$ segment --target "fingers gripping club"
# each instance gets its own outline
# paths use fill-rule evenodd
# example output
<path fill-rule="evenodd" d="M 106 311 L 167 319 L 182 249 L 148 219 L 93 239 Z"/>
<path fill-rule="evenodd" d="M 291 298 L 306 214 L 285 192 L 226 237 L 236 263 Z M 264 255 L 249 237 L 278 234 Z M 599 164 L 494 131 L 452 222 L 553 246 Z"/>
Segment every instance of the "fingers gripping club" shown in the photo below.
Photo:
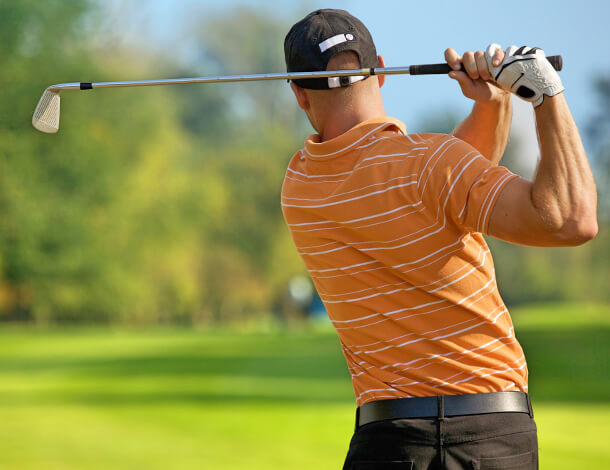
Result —
<path fill-rule="evenodd" d="M 451 67 L 445 63 L 441 63 L 437 64 L 411 65 L 409 74 L 412 75 L 447 74 L 452 71 Z M 546 59 L 556 71 L 561 71 L 563 66 L 562 57 L 561 55 L 547 56 Z M 461 71 L 465 71 L 463 64 L 461 67 Z"/>

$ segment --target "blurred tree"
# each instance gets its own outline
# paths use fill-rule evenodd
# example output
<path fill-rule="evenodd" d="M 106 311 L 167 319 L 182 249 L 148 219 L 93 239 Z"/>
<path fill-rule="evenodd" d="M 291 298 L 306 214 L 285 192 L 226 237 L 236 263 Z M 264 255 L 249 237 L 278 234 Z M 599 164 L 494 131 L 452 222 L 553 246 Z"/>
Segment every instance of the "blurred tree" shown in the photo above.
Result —
<path fill-rule="evenodd" d="M 48 8 L 41 9 L 36 1 L 11 2 L 2 0 L 0 4 L 0 43 L 4 45 L 0 58 L 2 99 L 0 103 L 0 265 L 2 269 L 2 295 L 0 299 L 2 310 L 20 318 L 28 318 L 37 293 L 33 285 L 33 279 L 45 277 L 55 264 L 49 261 L 57 257 L 59 252 L 73 244 L 74 240 L 84 236 L 81 228 L 76 226 L 69 207 L 58 205 L 49 210 L 54 201 L 70 196 L 78 181 L 79 165 L 61 168 L 51 159 L 38 163 L 33 155 L 48 155 L 48 150 L 40 139 L 29 139 L 24 130 L 29 124 L 27 116 L 31 115 L 36 97 L 44 89 L 39 71 L 46 70 L 54 64 L 63 62 L 65 71 L 73 68 L 74 63 L 65 58 L 75 51 L 69 46 L 71 39 L 76 39 L 78 33 L 77 20 L 87 8 L 87 1 L 49 2 Z M 70 278 L 78 271 L 68 256 L 57 260 Z M 48 181 L 53 178 L 61 179 L 66 184 L 51 196 L 47 191 Z M 68 223 L 71 229 L 62 234 Z"/>
<path fill-rule="evenodd" d="M 242 91 L 257 113 L 245 113 L 233 93 L 220 86 L 129 89 L 62 94 L 62 131 L 53 137 L 33 131 L 29 120 L 37 99 L 47 85 L 86 76 L 98 80 L 147 75 L 165 68 L 180 76 L 184 67 L 176 67 L 175 58 L 151 57 L 129 46 L 105 47 L 95 33 L 96 3 L 86 1 L 12 2 L 0 0 L 0 39 L 10 46 L 0 57 L 2 96 L 0 111 L 0 318 L 45 321 L 201 322 L 241 320 L 253 312 L 267 310 L 294 271 L 303 272 L 302 264 L 277 261 L 298 258 L 287 242 L 279 205 L 279 193 L 286 162 L 301 138 L 283 106 L 277 106 L 276 83 Z M 263 31 L 281 28 L 253 13 L 219 23 Z M 253 63 L 264 64 L 269 50 L 259 44 L 248 53 Z M 235 58 L 228 52 L 223 55 L 228 63 Z M 229 43 L 215 46 L 238 50 Z M 93 45 L 86 38 L 97 38 Z"/>
<path fill-rule="evenodd" d="M 464 117 L 459 112 L 454 109 L 439 110 L 425 114 L 420 118 L 419 122 L 414 123 L 413 129 L 408 129 L 408 132 L 423 133 L 436 133 L 449 134 L 454 130 Z"/>
<path fill-rule="evenodd" d="M 87 49 L 84 17 L 93 11 L 93 4 L 86 1 L 38 3 L 33 1 L 13 2 L 1 1 L 0 6 L 0 31 L 11 47 L 0 54 L 0 67 L 6 71 L 0 78 L 3 95 L 0 104 L 0 271 L 0 312 L 4 317 L 41 320 L 102 321 L 135 315 L 139 306 L 151 306 L 151 316 L 155 315 L 158 298 L 166 290 L 144 275 L 146 255 L 170 262 L 162 254 L 148 252 L 168 236 L 161 230 L 140 231 L 133 227 L 147 207 L 138 191 L 143 189 L 142 174 L 158 177 L 150 194 L 158 194 L 179 177 L 168 162 L 184 151 L 183 136 L 175 124 L 175 108 L 166 91 L 159 89 L 143 92 L 121 90 L 86 93 L 64 93 L 61 132 L 54 136 L 43 135 L 32 129 L 29 119 L 39 96 L 49 83 L 73 81 L 75 77 L 93 74 L 99 78 L 115 75 L 116 71 L 103 54 L 95 55 L 95 64 Z M 164 163 L 169 171 L 161 176 L 150 171 Z M 139 62 L 134 59 L 129 67 L 138 67 Z M 174 244 L 181 243 L 181 237 L 175 237 Z"/>
<path fill-rule="evenodd" d="M 304 269 L 286 232 L 280 208 L 280 190 L 285 169 L 292 152 L 301 145 L 307 121 L 294 103 L 287 82 L 272 81 L 256 83 L 222 85 L 223 95 L 228 98 L 220 114 L 225 117 L 224 127 L 209 139 L 204 139 L 206 144 L 193 167 L 196 171 L 211 172 L 219 176 L 224 193 L 223 215 L 206 221 L 205 244 L 216 248 L 204 258 L 201 287 L 206 300 L 204 317 L 225 321 L 237 321 L 257 311 L 269 310 L 274 300 L 283 294 L 290 278 Z M 239 7 L 219 16 L 206 17 L 199 22 L 200 59 L 192 65 L 200 75 L 265 73 L 285 70 L 282 45 L 286 26 L 254 10 Z M 194 122 L 216 119 L 215 115 L 205 108 L 193 109 Z"/>
<path fill-rule="evenodd" d="M 532 302 L 559 301 L 588 302 L 610 302 L 610 294 L 608 287 L 610 258 L 609 254 L 610 238 L 607 230 L 602 230 L 594 240 L 582 246 L 567 248 L 546 248 L 517 246 L 491 238 L 486 238 L 493 254 L 498 285 L 505 302 L 510 305 Z"/>
<path fill-rule="evenodd" d="M 592 142 L 594 150 L 592 165 L 594 166 L 599 198 L 599 212 L 600 218 L 605 224 L 610 223 L 610 76 L 607 73 L 596 78 L 594 82 L 594 89 L 597 99 L 598 107 L 591 119 L 587 128 L 587 134 Z"/>
<path fill-rule="evenodd" d="M 285 70 L 283 43 L 288 27 L 275 19 L 256 10 L 241 6 L 233 8 L 227 13 L 202 19 L 199 31 L 201 56 L 199 67 L 208 76 L 213 69 L 218 74 L 250 74 L 280 72 Z M 293 128 L 292 132 L 301 131 L 308 125 L 303 115 L 295 104 L 290 89 L 285 81 L 258 82 L 226 84 L 226 89 L 231 97 L 230 104 L 234 120 L 243 120 L 248 124 L 240 130 L 255 133 L 273 121 L 282 122 L 288 129 Z"/>
<path fill-rule="evenodd" d="M 180 123 L 184 130 L 199 138 L 204 138 L 210 146 L 215 146 L 219 140 L 229 139 L 231 135 L 231 125 L 230 100 L 225 88 L 218 85 L 212 84 L 208 85 L 200 85 L 178 86 L 171 89 L 176 101 L 176 106 L 179 111 Z M 192 77 L 201 75 L 196 69 L 179 67 L 179 71 L 173 75 L 177 78 Z"/>

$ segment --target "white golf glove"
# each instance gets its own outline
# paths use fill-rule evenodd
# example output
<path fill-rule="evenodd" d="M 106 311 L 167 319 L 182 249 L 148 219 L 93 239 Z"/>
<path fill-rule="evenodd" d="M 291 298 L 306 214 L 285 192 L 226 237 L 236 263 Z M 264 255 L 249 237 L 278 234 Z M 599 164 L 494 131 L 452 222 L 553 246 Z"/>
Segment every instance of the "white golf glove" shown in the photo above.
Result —
<path fill-rule="evenodd" d="M 503 62 L 497 67 L 492 65 L 492 58 L 497 49 L 502 49 L 498 44 L 490 44 L 487 49 L 485 54 L 489 69 L 498 85 L 502 88 L 515 94 L 525 100 L 533 103 L 535 108 L 543 102 L 544 96 L 553 96 L 564 91 L 559 75 L 546 58 L 543 50 L 536 48 L 510 46 L 506 50 Z"/>

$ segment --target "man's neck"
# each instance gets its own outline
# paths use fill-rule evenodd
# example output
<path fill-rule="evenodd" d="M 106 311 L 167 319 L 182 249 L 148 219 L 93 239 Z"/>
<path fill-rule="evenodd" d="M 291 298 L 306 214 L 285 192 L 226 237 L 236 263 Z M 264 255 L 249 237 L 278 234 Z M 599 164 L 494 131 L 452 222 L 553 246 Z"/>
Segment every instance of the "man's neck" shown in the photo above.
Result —
<path fill-rule="evenodd" d="M 366 110 L 365 112 L 357 113 L 353 112 L 346 116 L 345 114 L 341 115 L 333 116 L 329 119 L 323 129 L 319 132 L 321 143 L 335 138 L 343 134 L 359 124 L 375 117 L 385 116 L 385 110 L 375 110 Z"/>

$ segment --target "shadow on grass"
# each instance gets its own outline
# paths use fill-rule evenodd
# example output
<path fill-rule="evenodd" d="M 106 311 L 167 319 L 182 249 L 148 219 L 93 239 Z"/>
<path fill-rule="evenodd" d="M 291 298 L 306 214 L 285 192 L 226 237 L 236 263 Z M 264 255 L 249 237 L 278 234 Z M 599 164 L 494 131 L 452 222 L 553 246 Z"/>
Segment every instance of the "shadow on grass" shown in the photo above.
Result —
<path fill-rule="evenodd" d="M 316 393 L 306 395 L 299 393 L 289 395 L 281 392 L 234 394 L 230 392 L 219 393 L 178 391 L 166 392 L 151 390 L 143 393 L 98 392 L 94 391 L 86 393 L 52 393 L 37 395 L 6 393 L 0 393 L 0 407 L 29 406 L 82 406 L 105 407 L 119 407 L 177 405 L 190 404 L 212 406 L 230 406 L 241 407 L 260 406 L 324 404 L 341 404 L 354 405 L 353 395 L 349 393 L 330 393 L 326 394 Z"/>
<path fill-rule="evenodd" d="M 112 339 L 88 347 L 86 353 L 75 350 L 73 355 L 45 355 L 42 350 L 33 357 L 0 358 L 0 406 L 27 405 L 58 405 L 129 406 L 141 404 L 204 403 L 243 404 L 314 403 L 353 403 L 354 399 L 349 376 L 337 337 L 332 334 L 278 336 L 250 335 L 225 336 L 223 340 L 203 334 L 199 344 L 189 341 L 150 353 L 136 349 L 124 354 L 111 352 Z M 18 394 L 1 386 L 3 376 L 10 376 L 21 390 Z M 98 347 L 101 353 L 97 356 L 90 353 Z"/>
<path fill-rule="evenodd" d="M 201 345 L 192 345 L 173 347 L 165 351 L 161 347 L 153 353 L 107 354 L 113 344 L 98 344 L 99 355 L 91 354 L 91 348 L 84 357 L 76 350 L 72 356 L 46 356 L 41 354 L 34 357 L 0 358 L 0 373 L 15 372 L 35 374 L 52 372 L 77 374 L 82 377 L 116 378 L 133 377 L 152 377 L 159 376 L 180 378 L 195 377 L 237 376 L 242 377 L 312 379 L 344 379 L 348 377 L 345 360 L 340 351 L 339 343 L 336 337 L 327 335 L 294 338 L 289 336 L 278 340 L 276 336 L 270 340 L 264 337 L 245 337 L 245 341 L 240 344 L 241 338 L 238 334 L 234 340 L 230 339 L 219 345 L 211 347 L 205 344 L 205 336 Z"/>
<path fill-rule="evenodd" d="M 256 404 L 303 403 L 352 403 L 351 386 L 344 359 L 335 336 L 314 336 L 306 338 L 286 338 L 270 341 L 248 337 L 241 347 L 223 343 L 219 349 L 191 345 L 161 353 L 141 355 L 135 353 L 105 357 L 79 357 L 78 351 L 71 357 L 6 358 L 0 361 L 0 381 L 6 373 L 30 385 L 21 392 L 0 389 L 0 402 L 4 407 L 19 404 L 43 405 L 48 404 L 109 406 L 183 403 Z M 530 392 L 535 402 L 555 401 L 568 402 L 610 402 L 610 327 L 557 331 L 527 329 L 517 335 L 526 352 L 530 373 Z M 150 388 L 142 389 L 142 384 L 151 383 Z"/>

